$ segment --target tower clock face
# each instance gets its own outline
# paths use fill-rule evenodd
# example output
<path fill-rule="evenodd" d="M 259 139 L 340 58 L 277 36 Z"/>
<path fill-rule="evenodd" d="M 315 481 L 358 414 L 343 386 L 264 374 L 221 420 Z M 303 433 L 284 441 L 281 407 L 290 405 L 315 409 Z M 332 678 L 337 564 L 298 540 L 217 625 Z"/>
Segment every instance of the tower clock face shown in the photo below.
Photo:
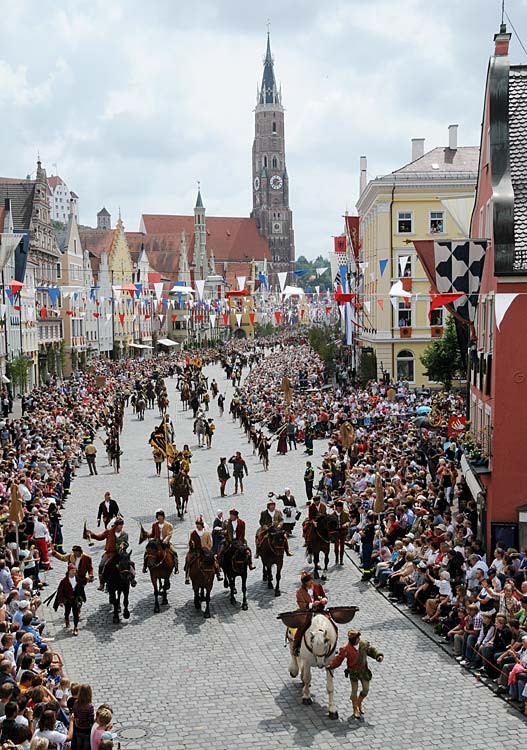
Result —
<path fill-rule="evenodd" d="M 275 190 L 279 190 L 282 186 L 283 182 L 281 177 L 277 175 L 275 175 L 271 178 L 270 183 L 271 187 Z"/>
<path fill-rule="evenodd" d="M 256 191 L 258 191 L 260 186 L 260 180 L 258 176 L 257 175 L 254 179 L 253 184 L 255 192 Z"/>
<path fill-rule="evenodd" d="M 272 225 L 272 230 L 274 234 L 280 234 L 282 230 L 282 227 L 281 222 L 274 221 Z"/>

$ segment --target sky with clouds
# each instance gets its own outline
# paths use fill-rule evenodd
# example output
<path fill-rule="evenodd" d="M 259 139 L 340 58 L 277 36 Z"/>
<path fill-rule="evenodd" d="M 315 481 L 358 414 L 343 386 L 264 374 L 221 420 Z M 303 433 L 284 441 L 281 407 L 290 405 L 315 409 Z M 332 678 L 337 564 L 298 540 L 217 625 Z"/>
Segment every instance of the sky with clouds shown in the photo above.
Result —
<path fill-rule="evenodd" d="M 141 213 L 192 213 L 198 179 L 201 184 L 208 215 L 248 215 L 251 208 L 251 156 L 256 88 L 261 76 L 268 18 L 277 79 L 281 82 L 286 116 L 286 152 L 297 253 L 313 257 L 330 249 L 332 235 L 340 233 L 345 208 L 353 212 L 357 197 L 359 156 L 367 154 L 369 178 L 398 168 L 410 159 L 410 138 L 425 137 L 427 148 L 447 144 L 447 124 L 459 123 L 459 145 L 478 145 L 486 67 L 500 19 L 501 0 L 329 0 L 269 0 L 256 3 L 239 0 L 148 0 L 0 0 L 0 175 L 23 176 L 34 171 L 37 150 L 49 174 L 56 170 L 80 197 L 80 222 L 94 225 L 96 211 L 104 204 L 116 218 L 119 206 L 127 229 L 138 230 Z M 515 28 L 527 48 L 527 0 L 507 0 L 507 9 Z M 517 37 L 513 37 L 510 54 L 514 62 L 527 63 Z"/>

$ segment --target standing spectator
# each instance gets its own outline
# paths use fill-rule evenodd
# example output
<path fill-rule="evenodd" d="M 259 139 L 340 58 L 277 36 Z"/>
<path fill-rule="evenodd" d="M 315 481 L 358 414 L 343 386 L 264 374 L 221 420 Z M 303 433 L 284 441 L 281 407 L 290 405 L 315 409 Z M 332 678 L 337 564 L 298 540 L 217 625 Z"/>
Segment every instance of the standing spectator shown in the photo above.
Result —
<path fill-rule="evenodd" d="M 307 505 L 311 502 L 313 495 L 313 486 L 315 474 L 312 465 L 311 461 L 306 461 L 306 468 L 304 474 L 304 481 L 307 500 Z"/>
<path fill-rule="evenodd" d="M 52 569 L 49 558 L 48 549 L 48 544 L 50 540 L 49 532 L 44 522 L 44 517 L 39 514 L 34 522 L 33 540 L 39 552 L 40 558 L 40 565 L 45 570 L 50 570 Z"/>
<path fill-rule="evenodd" d="M 100 527 L 101 518 L 106 529 L 111 520 L 119 515 L 119 507 L 116 501 L 112 499 L 109 491 L 107 491 L 104 496 L 104 500 L 99 505 L 97 517 L 97 526 Z"/>
<path fill-rule="evenodd" d="M 80 684 L 78 694 L 72 710 L 72 719 L 73 729 L 71 746 L 72 750 L 90 750 L 90 737 L 92 726 L 94 722 L 94 708 L 92 702 L 92 691 L 90 685 L 86 684 Z"/>

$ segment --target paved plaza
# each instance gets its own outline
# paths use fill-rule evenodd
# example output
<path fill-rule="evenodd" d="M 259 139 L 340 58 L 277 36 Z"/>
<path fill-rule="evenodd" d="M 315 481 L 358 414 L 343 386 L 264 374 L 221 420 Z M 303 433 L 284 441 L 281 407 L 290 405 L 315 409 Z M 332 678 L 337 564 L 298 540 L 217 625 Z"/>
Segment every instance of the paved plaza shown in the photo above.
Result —
<path fill-rule="evenodd" d="M 285 560 L 281 598 L 275 599 L 261 580 L 261 569 L 251 572 L 248 583 L 249 611 L 232 607 L 221 583 L 216 582 L 212 593 L 210 621 L 194 609 L 191 586 L 185 586 L 182 571 L 172 582 L 168 606 L 156 615 L 150 579 L 142 573 L 142 548 L 138 546 L 139 524 L 150 526 L 156 509 L 163 506 L 175 528 L 174 541 L 179 550 L 181 571 L 189 532 L 199 512 L 210 524 L 217 510 L 236 506 L 246 521 L 252 547 L 259 513 L 265 507 L 268 492 L 291 487 L 301 509 L 305 509 L 303 474 L 305 459 L 302 446 L 281 458 L 273 445 L 269 472 L 264 472 L 238 427 L 227 413 L 220 419 L 215 402 L 210 407 L 217 426 L 212 449 L 199 449 L 193 436 L 191 412 L 182 412 L 174 380 L 167 381 L 177 445 L 189 443 L 194 452 L 191 471 L 195 490 L 184 523 L 176 519 L 173 502 L 168 499 L 166 474 L 156 478 L 148 436 L 159 420 L 157 410 L 147 412 L 145 422 L 139 422 L 128 408 L 122 438 L 122 474 L 114 475 L 106 464 L 103 446 L 99 442 L 98 477 L 91 477 L 83 464 L 64 512 L 65 548 L 80 541 L 84 520 L 94 530 L 98 504 L 108 488 L 124 513 L 138 573 L 138 586 L 130 591 L 131 620 L 114 626 L 107 596 L 89 585 L 78 639 L 62 628 L 61 612 L 46 611 L 70 679 L 92 683 L 95 704 L 105 701 L 112 705 L 123 748 L 166 750 L 209 748 L 216 750 L 304 747 L 316 749 L 340 748 L 350 743 L 363 743 L 370 748 L 463 747 L 468 750 L 520 747 L 527 731 L 523 719 L 472 677 L 366 583 L 362 584 L 356 568 L 347 560 L 344 569 L 331 568 L 326 588 L 332 605 L 357 605 L 361 608 L 353 623 L 385 656 L 384 664 L 372 664 L 374 675 L 364 723 L 352 720 L 348 686 L 342 667 L 335 675 L 338 721 L 328 720 L 324 673 L 316 672 L 312 682 L 313 706 L 302 706 L 300 682 L 288 676 L 288 651 L 284 646 L 284 627 L 276 618 L 279 612 L 294 609 L 300 571 L 306 566 L 299 528 L 290 545 L 294 556 Z M 249 468 L 245 495 L 220 499 L 216 471 L 220 455 L 230 456 L 241 449 Z M 219 367 L 209 367 L 206 374 L 216 378 L 229 403 L 232 391 Z M 49 576 L 50 594 L 63 572 L 64 565 L 56 561 Z M 314 461 L 316 466 L 325 443 L 316 442 Z M 91 549 L 97 564 L 103 547 L 97 542 Z M 340 632 L 339 643 L 344 643 L 345 625 Z"/>

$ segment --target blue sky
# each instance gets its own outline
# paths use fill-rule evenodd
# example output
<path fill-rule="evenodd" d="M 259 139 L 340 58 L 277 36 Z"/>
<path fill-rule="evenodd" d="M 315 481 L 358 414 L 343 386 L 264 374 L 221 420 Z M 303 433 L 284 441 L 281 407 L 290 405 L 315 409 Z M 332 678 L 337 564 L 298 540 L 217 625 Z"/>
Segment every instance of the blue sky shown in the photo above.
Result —
<path fill-rule="evenodd" d="M 313 257 L 331 248 L 331 236 L 340 232 L 345 207 L 353 211 L 357 197 L 359 156 L 367 154 L 369 178 L 391 171 L 410 160 L 410 138 L 425 137 L 427 149 L 447 143 L 447 125 L 459 123 L 459 145 L 478 145 L 487 62 L 500 19 L 500 0 L 361 0 L 270 0 L 257 4 L 239 0 L 202 0 L 195 4 L 173 0 L 16 0 L 0 0 L 0 112 L 0 175 L 21 177 L 35 169 L 37 149 L 49 174 L 57 171 L 80 197 L 80 222 L 94 224 L 96 211 L 104 204 L 116 218 L 119 206 L 127 229 L 137 230 L 141 213 L 191 213 L 199 179 L 206 208 L 210 215 L 248 215 L 251 207 L 251 155 L 256 87 L 262 71 L 267 19 L 271 19 L 271 36 L 277 80 L 281 82 L 286 113 L 287 162 L 298 255 Z M 508 0 L 506 9 L 527 47 L 527 0 Z M 518 40 L 513 37 L 510 53 L 514 62 L 527 62 Z"/>

